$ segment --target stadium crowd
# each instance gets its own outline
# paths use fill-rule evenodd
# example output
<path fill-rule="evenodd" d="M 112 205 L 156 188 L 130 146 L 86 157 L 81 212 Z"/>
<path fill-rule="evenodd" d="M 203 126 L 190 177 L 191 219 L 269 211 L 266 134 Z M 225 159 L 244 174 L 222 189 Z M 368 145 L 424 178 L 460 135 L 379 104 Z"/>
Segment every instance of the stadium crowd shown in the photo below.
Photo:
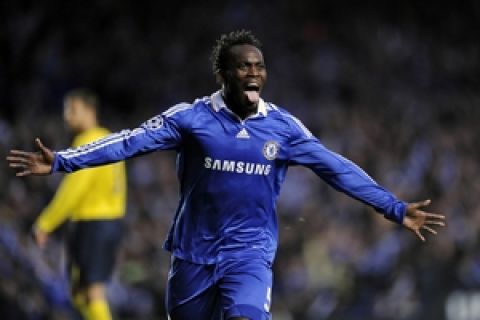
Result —
<path fill-rule="evenodd" d="M 291 168 L 279 199 L 280 245 L 274 267 L 273 314 L 275 320 L 347 319 L 469 319 L 469 308 L 480 308 L 479 298 L 468 305 L 456 304 L 455 296 L 480 293 L 480 128 L 480 43 L 476 30 L 480 30 L 480 5 L 472 0 L 455 3 L 436 1 L 434 6 L 405 1 L 359 3 L 348 6 L 332 1 L 275 2 L 213 1 L 208 5 L 186 0 L 181 7 L 171 2 L 131 3 L 103 0 L 86 5 L 51 0 L 31 3 L 13 2 L 1 9 L 0 56 L 0 147 L 4 156 L 10 148 L 33 149 L 33 138 L 41 137 L 45 145 L 58 149 L 67 147 L 72 140 L 61 123 L 63 94 L 73 87 L 90 87 L 102 98 L 102 122 L 113 130 L 131 128 L 176 103 L 212 93 L 216 88 L 209 61 L 210 48 L 221 33 L 240 28 L 250 29 L 263 41 L 269 78 L 263 98 L 289 109 L 327 146 L 352 160 L 401 198 L 410 201 L 432 198 L 432 212 L 447 214 L 447 227 L 425 243 L 363 205 L 330 188 L 305 168 Z M 0 170 L 0 312 L 2 319 L 74 319 L 62 264 L 64 228 L 58 233 L 45 252 L 36 248 L 30 237 L 31 223 L 52 196 L 61 176 L 16 178 L 4 161 Z M 174 153 L 158 153 L 128 161 L 129 191 L 126 235 L 118 268 L 108 292 L 117 319 L 165 319 L 164 292 L 170 259 L 161 246 L 174 214 L 178 198 Z"/>

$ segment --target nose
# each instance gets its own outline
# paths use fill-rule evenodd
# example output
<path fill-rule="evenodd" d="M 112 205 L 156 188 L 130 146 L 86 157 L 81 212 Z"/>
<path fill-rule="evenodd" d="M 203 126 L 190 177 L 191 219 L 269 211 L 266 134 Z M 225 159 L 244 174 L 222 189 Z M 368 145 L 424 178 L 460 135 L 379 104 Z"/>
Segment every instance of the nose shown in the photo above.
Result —
<path fill-rule="evenodd" d="M 251 66 L 249 66 L 247 75 L 252 76 L 258 76 L 259 74 L 259 68 L 257 66 L 253 65 Z"/>

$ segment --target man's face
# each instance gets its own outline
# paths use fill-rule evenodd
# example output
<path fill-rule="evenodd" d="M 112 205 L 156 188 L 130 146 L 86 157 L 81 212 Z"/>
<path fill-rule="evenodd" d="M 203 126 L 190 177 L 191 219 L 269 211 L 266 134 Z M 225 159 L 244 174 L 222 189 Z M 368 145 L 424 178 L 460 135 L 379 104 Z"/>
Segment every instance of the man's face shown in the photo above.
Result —
<path fill-rule="evenodd" d="M 260 94 L 267 79 L 267 74 L 262 52 L 254 46 L 246 44 L 241 45 L 236 45 L 230 48 L 227 60 L 227 69 L 222 74 L 224 89 L 227 100 L 232 102 L 235 106 L 243 109 L 248 113 L 256 113 Z"/>
<path fill-rule="evenodd" d="M 64 118 L 65 122 L 69 128 L 75 132 L 79 132 L 83 129 L 84 123 L 89 115 L 90 110 L 81 99 L 71 98 L 67 98 L 64 103 Z"/>

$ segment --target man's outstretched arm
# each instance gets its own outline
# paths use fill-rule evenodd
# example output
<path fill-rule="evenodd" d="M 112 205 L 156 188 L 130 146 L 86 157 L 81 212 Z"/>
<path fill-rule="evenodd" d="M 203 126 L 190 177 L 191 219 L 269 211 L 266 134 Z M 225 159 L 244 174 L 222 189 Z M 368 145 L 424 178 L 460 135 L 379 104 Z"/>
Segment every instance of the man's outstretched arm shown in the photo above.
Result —
<path fill-rule="evenodd" d="M 391 193 L 378 184 L 359 167 L 348 160 L 334 153 L 320 145 L 316 145 L 317 151 L 311 154 L 315 158 L 308 166 L 328 183 L 336 189 L 345 193 L 373 207 L 378 211 L 382 212 L 386 218 L 402 225 L 416 234 L 420 240 L 425 241 L 422 231 L 427 231 L 433 234 L 436 234 L 434 227 L 445 226 L 445 216 L 440 214 L 432 213 L 421 210 L 432 202 L 427 200 L 411 203 L 407 203 L 398 199 Z"/>
<path fill-rule="evenodd" d="M 164 150 L 175 149 L 180 145 L 182 138 L 176 115 L 171 117 L 167 114 L 166 116 L 160 115 L 153 117 L 134 130 L 124 130 L 114 133 L 92 142 L 75 148 L 71 148 L 54 152 L 44 146 L 37 137 L 36 143 L 39 152 L 30 152 L 19 150 L 11 150 L 7 158 L 10 167 L 18 170 L 17 176 L 38 175 L 44 175 L 59 171 L 66 172 L 72 172 L 80 169 L 108 164 L 151 152 L 157 150 Z"/>
<path fill-rule="evenodd" d="M 416 234 L 420 240 L 425 241 L 422 231 L 426 231 L 433 234 L 437 233 L 433 227 L 445 226 L 445 215 L 428 212 L 421 210 L 430 204 L 430 200 L 411 203 L 407 203 L 398 199 L 390 192 L 378 184 L 359 167 L 347 159 L 324 147 L 311 133 L 294 123 L 292 127 L 293 131 L 290 147 L 290 163 L 307 166 L 334 188 L 373 207 L 378 211 L 383 213 L 386 218 L 402 225 Z"/>

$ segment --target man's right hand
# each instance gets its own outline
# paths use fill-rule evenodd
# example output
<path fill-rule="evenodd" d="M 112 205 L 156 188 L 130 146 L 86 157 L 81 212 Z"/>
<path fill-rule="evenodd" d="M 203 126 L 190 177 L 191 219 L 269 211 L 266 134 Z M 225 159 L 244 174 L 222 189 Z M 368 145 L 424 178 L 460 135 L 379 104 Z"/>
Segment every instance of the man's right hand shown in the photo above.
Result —
<path fill-rule="evenodd" d="M 33 231 L 33 237 L 36 244 L 40 249 L 45 249 L 46 246 L 48 241 L 49 235 L 49 234 L 39 229 L 34 227 Z"/>
<path fill-rule="evenodd" d="M 30 152 L 19 150 L 10 150 L 10 154 L 6 158 L 9 164 L 9 167 L 13 168 L 18 169 L 16 176 L 41 175 L 47 175 L 51 173 L 54 157 L 53 151 L 43 145 L 39 138 L 36 138 L 35 141 L 36 145 L 39 150 L 38 152 Z"/>

